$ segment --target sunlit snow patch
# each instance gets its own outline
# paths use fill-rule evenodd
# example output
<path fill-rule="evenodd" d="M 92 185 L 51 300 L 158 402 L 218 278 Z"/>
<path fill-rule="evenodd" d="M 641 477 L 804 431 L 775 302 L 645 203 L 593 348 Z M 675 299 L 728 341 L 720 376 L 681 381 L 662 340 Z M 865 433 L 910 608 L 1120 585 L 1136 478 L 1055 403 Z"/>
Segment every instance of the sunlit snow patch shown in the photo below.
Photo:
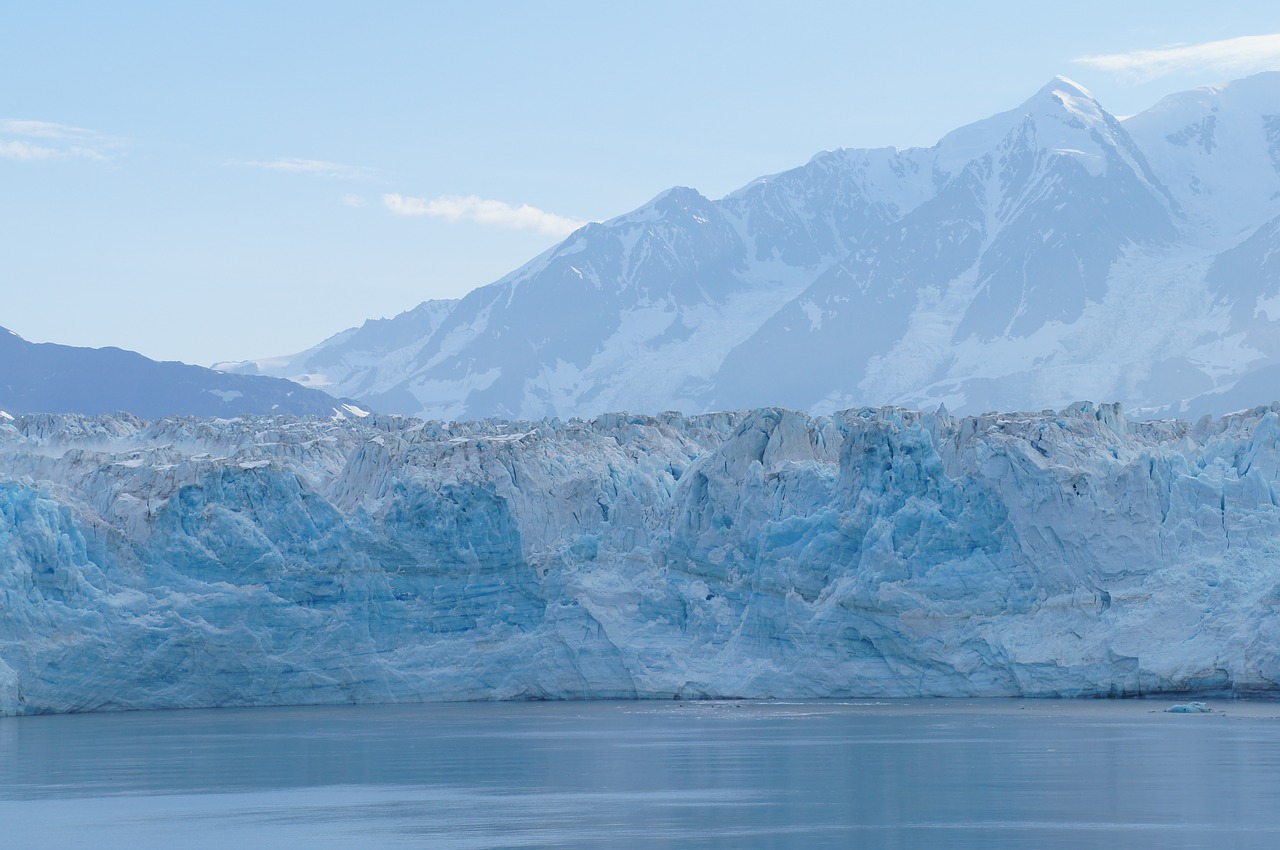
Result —
<path fill-rule="evenodd" d="M 355 405 L 343 403 L 339 408 L 335 408 L 333 419 L 345 419 L 349 416 L 357 418 L 363 418 L 369 415 L 369 411 L 364 410 Z"/>

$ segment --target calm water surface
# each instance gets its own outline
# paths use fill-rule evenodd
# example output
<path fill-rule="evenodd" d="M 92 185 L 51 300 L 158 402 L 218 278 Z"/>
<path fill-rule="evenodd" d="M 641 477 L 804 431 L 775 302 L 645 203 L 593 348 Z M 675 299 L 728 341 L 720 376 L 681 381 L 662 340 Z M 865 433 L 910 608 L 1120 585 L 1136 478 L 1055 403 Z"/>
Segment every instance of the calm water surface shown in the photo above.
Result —
<path fill-rule="evenodd" d="M 0 719 L 0 847 L 42 848 L 591 847 L 858 848 L 1280 848 L 1280 703 L 1220 702 L 1214 715 L 1165 715 L 1166 701 L 896 701 L 887 703 L 550 703 L 284 708 L 89 715 Z"/>

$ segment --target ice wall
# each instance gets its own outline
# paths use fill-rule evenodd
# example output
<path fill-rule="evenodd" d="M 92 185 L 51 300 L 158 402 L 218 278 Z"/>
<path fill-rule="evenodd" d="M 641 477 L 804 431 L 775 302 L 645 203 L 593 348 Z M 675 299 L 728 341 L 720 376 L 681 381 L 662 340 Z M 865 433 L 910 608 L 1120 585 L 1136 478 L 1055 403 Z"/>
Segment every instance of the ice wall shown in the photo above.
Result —
<path fill-rule="evenodd" d="M 0 713 L 298 703 L 527 698 L 1118 695 L 1189 691 L 1274 692 L 1280 677 L 1279 405 L 1200 424 L 1127 422 L 1116 407 L 1081 404 L 1060 412 L 952 418 L 886 407 L 818 417 L 773 409 L 693 417 L 608 415 L 591 421 L 440 424 L 377 416 L 351 421 L 282 418 L 141 421 L 130 417 L 30 416 L 0 421 Z"/>

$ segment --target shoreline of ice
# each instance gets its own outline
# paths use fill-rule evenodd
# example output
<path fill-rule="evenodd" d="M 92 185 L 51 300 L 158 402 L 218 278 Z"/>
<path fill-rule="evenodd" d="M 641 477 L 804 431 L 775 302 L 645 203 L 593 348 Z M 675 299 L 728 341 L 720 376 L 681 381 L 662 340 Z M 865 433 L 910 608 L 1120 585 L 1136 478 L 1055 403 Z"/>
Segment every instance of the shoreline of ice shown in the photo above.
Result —
<path fill-rule="evenodd" d="M 1081 403 L 1059 412 L 955 417 L 889 408 L 854 410 L 823 417 L 773 409 L 697 416 L 612 414 L 587 421 L 432 423 L 382 416 L 343 421 L 290 418 L 143 421 L 129 416 L 20 416 L 0 423 L 0 714 L 247 705 L 572 698 L 1059 697 L 1220 694 L 1274 697 L 1280 677 L 1280 505 L 1280 404 L 1202 422 L 1128 422 L 1116 406 Z"/>

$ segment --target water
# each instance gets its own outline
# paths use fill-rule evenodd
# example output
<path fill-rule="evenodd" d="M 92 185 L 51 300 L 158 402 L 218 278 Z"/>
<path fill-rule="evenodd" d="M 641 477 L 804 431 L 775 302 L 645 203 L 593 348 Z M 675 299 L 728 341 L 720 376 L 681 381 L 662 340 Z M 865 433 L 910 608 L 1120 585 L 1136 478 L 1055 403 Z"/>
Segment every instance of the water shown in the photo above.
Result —
<path fill-rule="evenodd" d="M 0 846 L 29 848 L 285 848 L 346 847 L 497 848 L 535 847 L 914 848 L 1280 848 L 1280 704 L 1223 701 L 1212 715 L 1165 715 L 1166 702 L 899 701 L 878 703 L 539 703 L 243 709 L 0 719 Z"/>

